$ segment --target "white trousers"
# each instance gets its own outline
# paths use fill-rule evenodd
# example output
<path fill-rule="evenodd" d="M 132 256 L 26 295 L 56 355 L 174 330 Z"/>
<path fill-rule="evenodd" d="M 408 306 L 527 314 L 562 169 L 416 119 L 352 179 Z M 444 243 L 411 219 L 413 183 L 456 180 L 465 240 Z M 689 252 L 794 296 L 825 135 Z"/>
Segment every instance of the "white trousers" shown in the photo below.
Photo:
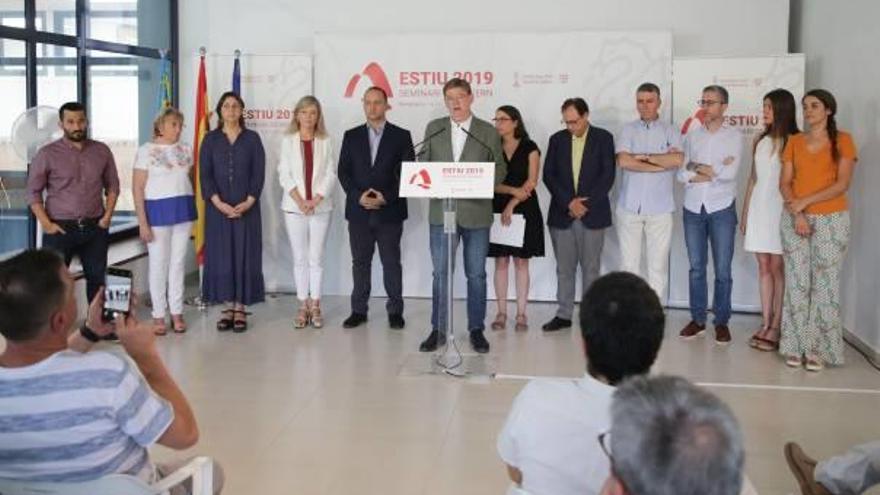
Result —
<path fill-rule="evenodd" d="M 294 274 L 297 298 L 304 302 L 307 298 L 319 299 L 321 295 L 321 287 L 326 239 L 331 218 L 331 212 L 316 213 L 311 215 L 306 215 L 284 212 L 285 224 L 291 247 L 294 264 Z"/>
<path fill-rule="evenodd" d="M 192 221 L 168 226 L 152 226 L 153 242 L 147 243 L 149 274 L 149 287 L 152 303 L 152 317 L 157 318 L 165 318 L 167 308 L 172 315 L 181 315 L 183 311 L 184 279 L 185 271 L 185 259 L 192 228 Z"/>
<path fill-rule="evenodd" d="M 662 304 L 666 303 L 667 298 L 666 289 L 668 278 L 669 257 L 673 224 L 673 213 L 666 213 L 654 215 L 646 215 L 629 213 L 621 208 L 617 208 L 616 215 L 616 226 L 621 254 L 621 270 L 630 272 L 642 276 L 640 272 L 642 253 L 642 245 L 643 233 L 646 241 L 647 282 L 657 294 Z"/>

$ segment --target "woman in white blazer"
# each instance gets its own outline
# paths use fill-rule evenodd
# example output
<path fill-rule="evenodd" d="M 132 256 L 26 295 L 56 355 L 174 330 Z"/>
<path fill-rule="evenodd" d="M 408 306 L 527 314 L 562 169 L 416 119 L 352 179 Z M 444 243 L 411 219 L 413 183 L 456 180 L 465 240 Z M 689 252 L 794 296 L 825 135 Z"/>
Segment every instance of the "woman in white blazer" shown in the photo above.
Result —
<path fill-rule="evenodd" d="M 320 103 L 314 96 L 304 96 L 297 102 L 287 135 L 282 139 L 278 169 L 279 182 L 285 192 L 281 205 L 293 255 L 296 290 L 299 306 L 294 322 L 294 328 L 303 328 L 310 324 L 317 329 L 324 325 L 320 307 L 321 286 L 326 239 L 333 209 L 332 195 L 337 181 L 336 166 L 329 137 L 326 132 Z"/>

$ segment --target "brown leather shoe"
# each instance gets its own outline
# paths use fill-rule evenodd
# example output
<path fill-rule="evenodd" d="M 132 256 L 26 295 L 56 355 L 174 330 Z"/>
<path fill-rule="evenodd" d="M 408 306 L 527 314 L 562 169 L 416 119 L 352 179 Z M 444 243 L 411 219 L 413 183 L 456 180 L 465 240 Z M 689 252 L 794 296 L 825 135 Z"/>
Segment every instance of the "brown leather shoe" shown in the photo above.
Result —
<path fill-rule="evenodd" d="M 702 325 L 698 324 L 694 321 L 691 321 L 680 331 L 679 336 L 685 339 L 690 339 L 702 335 L 706 328 L 705 324 Z"/>
<path fill-rule="evenodd" d="M 731 336 L 730 331 L 727 325 L 715 325 L 715 340 L 716 344 L 723 345 L 728 345 L 731 341 Z"/>
<path fill-rule="evenodd" d="M 817 461 L 806 455 L 798 444 L 793 442 L 788 442 L 784 447 L 784 454 L 788 465 L 799 485 L 803 495 L 832 495 L 829 491 L 819 483 L 815 481 L 814 472 Z"/>

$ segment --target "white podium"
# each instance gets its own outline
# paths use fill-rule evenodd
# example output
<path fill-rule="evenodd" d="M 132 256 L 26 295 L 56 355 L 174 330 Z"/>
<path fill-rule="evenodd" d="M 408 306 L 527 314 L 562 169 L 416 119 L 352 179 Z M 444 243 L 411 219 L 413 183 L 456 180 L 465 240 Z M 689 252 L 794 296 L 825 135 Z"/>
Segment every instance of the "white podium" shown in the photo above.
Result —
<path fill-rule="evenodd" d="M 447 373 L 461 364 L 462 359 L 455 345 L 453 317 L 453 271 L 455 255 L 455 237 L 457 232 L 456 199 L 492 199 L 494 195 L 495 162 L 403 162 L 401 169 L 399 197 L 443 199 L 443 230 L 446 237 L 447 249 L 447 280 L 445 297 L 446 301 L 446 346 L 438 349 L 436 362 Z M 451 345 L 456 351 L 457 356 L 449 356 L 448 351 Z"/>

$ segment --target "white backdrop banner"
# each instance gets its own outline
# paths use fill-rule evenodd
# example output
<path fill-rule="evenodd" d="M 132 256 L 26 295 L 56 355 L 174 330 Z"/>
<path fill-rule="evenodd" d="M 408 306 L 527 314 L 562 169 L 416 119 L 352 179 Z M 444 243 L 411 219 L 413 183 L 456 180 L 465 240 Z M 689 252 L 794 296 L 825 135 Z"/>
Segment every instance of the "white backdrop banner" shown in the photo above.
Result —
<path fill-rule="evenodd" d="M 653 81 L 668 95 L 671 85 L 672 38 L 670 32 L 610 32 L 404 34 L 370 35 L 318 34 L 315 41 L 315 91 L 324 106 L 326 122 L 338 156 L 343 131 L 364 122 L 360 98 L 367 87 L 378 84 L 389 92 L 391 108 L 388 120 L 411 131 L 414 143 L 422 140 L 428 120 L 446 115 L 441 88 L 449 78 L 460 77 L 470 80 L 476 97 L 473 109 L 476 116 L 489 121 L 498 105 L 509 104 L 519 107 L 531 137 L 544 153 L 549 135 L 561 128 L 560 105 L 567 97 L 582 96 L 591 107 L 591 122 L 616 134 L 624 122 L 635 118 L 635 88 L 644 81 Z M 429 297 L 431 293 L 431 266 L 428 247 L 427 200 L 411 199 L 402 242 L 405 296 Z M 338 188 L 339 197 L 328 240 L 324 284 L 325 293 L 347 295 L 351 289 L 351 258 L 342 205 L 342 190 Z M 556 300 L 556 266 L 548 233 L 545 238 L 546 257 L 532 259 L 530 300 Z M 603 261 L 604 270 L 617 267 L 619 256 L 614 229 L 607 229 Z M 379 257 L 375 257 L 372 284 L 374 294 L 383 295 Z M 542 211 L 546 217 L 549 195 L 543 184 L 537 189 Z M 456 297 L 465 295 L 463 270 L 456 270 Z M 493 261 L 488 259 L 489 298 L 494 297 L 492 285 Z M 512 276 L 509 294 L 514 294 Z"/>
<path fill-rule="evenodd" d="M 701 124 L 698 103 L 703 87 L 713 84 L 724 86 L 729 91 L 729 105 L 726 114 L 726 124 L 743 131 L 743 161 L 739 171 L 739 192 L 736 203 L 738 216 L 741 216 L 745 191 L 752 163 L 752 142 L 763 129 L 762 112 L 763 96 L 774 88 L 788 89 L 799 103 L 804 91 L 805 60 L 803 55 L 794 55 L 738 58 L 675 58 L 673 65 L 673 90 L 674 120 L 681 128 L 683 133 Z M 757 263 L 754 255 L 743 250 L 742 237 L 738 229 L 732 269 L 733 282 L 732 305 L 734 310 L 761 310 L 757 277 Z M 669 303 L 674 306 L 688 307 L 688 278 L 689 266 L 683 233 L 680 206 L 676 216 L 671 249 Z M 683 189 L 676 186 L 676 205 L 682 205 Z M 708 277 L 710 296 L 713 288 L 713 272 L 710 260 Z"/>
<path fill-rule="evenodd" d="M 299 98 L 312 92 L 312 59 L 310 55 L 293 54 L 261 55 L 242 54 L 240 58 L 241 70 L 241 96 L 245 103 L 245 118 L 247 127 L 259 133 L 266 153 L 266 175 L 263 193 L 260 199 L 263 228 L 263 267 L 266 291 L 289 290 L 293 289 L 293 267 L 292 256 L 280 208 L 282 192 L 277 176 L 277 166 L 281 137 L 289 126 L 295 104 Z M 206 69 L 208 80 L 209 104 L 213 112 L 221 93 L 231 90 L 233 55 L 211 54 L 206 58 Z M 193 59 L 193 72 L 197 71 L 199 57 Z M 212 129 L 216 122 L 216 114 L 211 120 Z"/>

